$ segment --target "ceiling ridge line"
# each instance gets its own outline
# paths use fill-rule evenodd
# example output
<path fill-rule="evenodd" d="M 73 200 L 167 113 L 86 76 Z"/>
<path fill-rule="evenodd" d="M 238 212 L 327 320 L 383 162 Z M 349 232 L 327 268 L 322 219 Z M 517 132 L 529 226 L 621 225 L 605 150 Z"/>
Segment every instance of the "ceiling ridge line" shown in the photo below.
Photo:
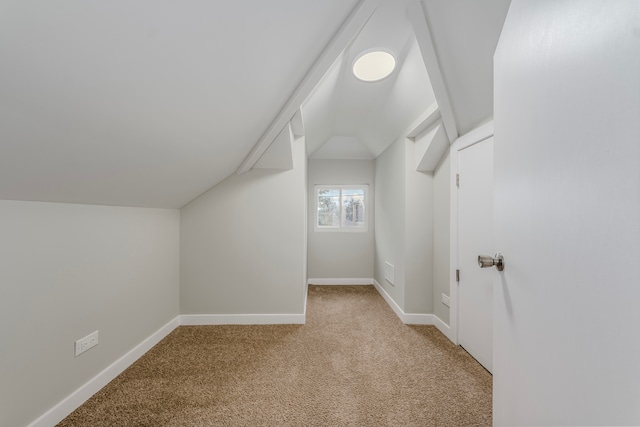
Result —
<path fill-rule="evenodd" d="M 241 174 L 245 173 L 252 169 L 255 164 L 269 147 L 285 125 L 289 122 L 300 106 L 318 84 L 335 61 L 364 26 L 380 4 L 381 0 L 361 0 L 333 37 L 296 88 L 294 92 L 276 118 L 269 126 L 266 131 L 242 162 L 236 173 Z"/>

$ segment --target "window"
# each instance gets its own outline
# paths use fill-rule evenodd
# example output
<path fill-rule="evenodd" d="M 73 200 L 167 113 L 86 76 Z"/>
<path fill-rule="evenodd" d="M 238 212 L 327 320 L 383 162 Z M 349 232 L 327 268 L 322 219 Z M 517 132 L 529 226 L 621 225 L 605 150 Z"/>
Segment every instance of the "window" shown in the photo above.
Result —
<path fill-rule="evenodd" d="M 367 231 L 368 226 L 367 221 L 367 199 L 368 185 L 315 185 L 316 213 L 315 231 Z"/>

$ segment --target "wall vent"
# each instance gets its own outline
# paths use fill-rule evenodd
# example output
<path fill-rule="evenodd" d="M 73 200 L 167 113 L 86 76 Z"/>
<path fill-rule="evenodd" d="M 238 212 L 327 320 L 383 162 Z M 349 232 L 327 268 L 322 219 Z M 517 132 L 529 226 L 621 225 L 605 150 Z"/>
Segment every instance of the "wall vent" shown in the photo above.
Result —
<path fill-rule="evenodd" d="M 384 275 L 386 281 L 393 285 L 394 285 L 394 266 L 388 262 L 385 262 L 385 266 Z"/>

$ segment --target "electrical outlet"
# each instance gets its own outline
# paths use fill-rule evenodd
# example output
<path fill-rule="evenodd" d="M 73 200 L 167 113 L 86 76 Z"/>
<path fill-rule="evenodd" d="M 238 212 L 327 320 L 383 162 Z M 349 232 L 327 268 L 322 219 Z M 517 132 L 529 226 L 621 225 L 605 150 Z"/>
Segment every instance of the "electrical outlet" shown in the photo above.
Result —
<path fill-rule="evenodd" d="M 443 293 L 441 295 L 441 301 L 445 306 L 450 307 L 450 297 L 447 295 Z"/>
<path fill-rule="evenodd" d="M 80 339 L 75 342 L 75 355 L 76 357 L 90 349 L 98 344 L 98 331 L 96 331 Z"/>

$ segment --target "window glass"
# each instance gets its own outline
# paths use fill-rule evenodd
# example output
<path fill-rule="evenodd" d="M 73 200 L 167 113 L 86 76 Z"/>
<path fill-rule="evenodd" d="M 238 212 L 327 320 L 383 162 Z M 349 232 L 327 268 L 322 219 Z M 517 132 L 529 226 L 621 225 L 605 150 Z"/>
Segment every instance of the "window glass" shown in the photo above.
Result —
<path fill-rule="evenodd" d="M 338 185 L 334 186 L 324 185 L 316 185 L 316 216 L 315 231 L 367 231 L 366 217 L 367 195 L 368 186 L 354 186 Z"/>
<path fill-rule="evenodd" d="M 318 192 L 318 226 L 325 227 L 338 227 L 340 224 L 340 189 L 320 189 Z"/>
<path fill-rule="evenodd" d="M 346 227 L 364 227 L 364 190 L 360 189 L 342 189 L 342 219 L 341 226 Z"/>

